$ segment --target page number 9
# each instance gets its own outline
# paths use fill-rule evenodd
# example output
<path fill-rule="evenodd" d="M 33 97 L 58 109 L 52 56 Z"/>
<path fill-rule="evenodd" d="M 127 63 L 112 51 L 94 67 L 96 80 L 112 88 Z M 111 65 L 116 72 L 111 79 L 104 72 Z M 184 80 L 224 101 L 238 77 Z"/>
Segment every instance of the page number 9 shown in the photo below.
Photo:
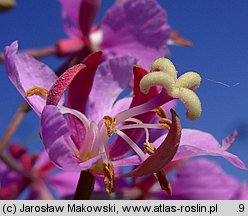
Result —
<path fill-rule="evenodd" d="M 239 208 L 238 212 L 244 212 L 244 204 L 239 204 Z"/>

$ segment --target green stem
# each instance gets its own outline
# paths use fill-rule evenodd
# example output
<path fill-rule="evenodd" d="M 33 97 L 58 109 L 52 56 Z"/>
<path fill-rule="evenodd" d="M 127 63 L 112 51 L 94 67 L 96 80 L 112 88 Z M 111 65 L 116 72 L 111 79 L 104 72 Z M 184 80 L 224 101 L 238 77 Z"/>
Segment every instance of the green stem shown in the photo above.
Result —
<path fill-rule="evenodd" d="M 94 188 L 95 178 L 89 171 L 82 171 L 80 175 L 80 177 L 77 186 L 76 191 L 74 196 L 74 200 L 89 200 L 91 198 L 91 194 L 92 194 Z"/>

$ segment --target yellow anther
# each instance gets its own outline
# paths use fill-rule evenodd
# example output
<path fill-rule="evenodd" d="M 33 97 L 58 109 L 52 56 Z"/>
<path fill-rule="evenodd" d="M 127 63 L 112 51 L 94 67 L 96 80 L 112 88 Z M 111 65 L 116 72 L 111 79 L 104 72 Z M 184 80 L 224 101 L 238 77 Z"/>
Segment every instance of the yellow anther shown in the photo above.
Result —
<path fill-rule="evenodd" d="M 145 142 L 144 145 L 144 150 L 150 155 L 151 155 L 156 151 L 156 147 L 155 146 L 153 143 Z"/>
<path fill-rule="evenodd" d="M 115 192 L 115 188 L 114 175 L 114 168 L 112 163 L 111 162 L 107 162 L 109 163 L 107 164 L 104 163 L 103 171 L 104 175 L 104 182 L 106 186 L 106 192 L 111 193 L 111 192 Z"/>
<path fill-rule="evenodd" d="M 160 170 L 160 171 L 156 173 L 156 176 L 160 185 L 162 190 L 166 191 L 168 194 L 168 195 L 172 196 L 172 190 L 171 186 L 166 177 L 164 171 Z"/>
<path fill-rule="evenodd" d="M 161 118 L 167 118 L 167 116 L 166 112 L 162 106 L 159 107 L 154 110 Z"/>
<path fill-rule="evenodd" d="M 48 90 L 44 88 L 36 86 L 35 86 L 30 89 L 26 91 L 26 96 L 29 97 L 34 95 L 38 95 L 39 96 L 44 97 L 48 95 Z"/>
<path fill-rule="evenodd" d="M 159 120 L 159 125 L 164 127 L 168 129 L 169 131 L 171 124 L 171 120 L 170 120 L 166 118 L 163 118 Z"/>
<path fill-rule="evenodd" d="M 116 123 L 116 122 L 115 118 L 113 118 L 109 116 L 108 117 L 107 115 L 103 117 L 104 122 L 107 129 L 107 133 L 108 137 L 112 137 L 110 136 L 116 132 L 116 127 L 115 129 Z"/>
<path fill-rule="evenodd" d="M 165 174 L 163 170 L 161 170 L 159 171 L 155 174 L 160 185 L 162 190 L 166 191 L 170 196 L 172 195 L 172 191 L 171 186 L 167 179 L 166 178 Z M 144 150 L 150 155 L 152 155 L 156 150 L 156 148 L 154 144 L 153 143 L 145 142 L 144 145 Z"/>

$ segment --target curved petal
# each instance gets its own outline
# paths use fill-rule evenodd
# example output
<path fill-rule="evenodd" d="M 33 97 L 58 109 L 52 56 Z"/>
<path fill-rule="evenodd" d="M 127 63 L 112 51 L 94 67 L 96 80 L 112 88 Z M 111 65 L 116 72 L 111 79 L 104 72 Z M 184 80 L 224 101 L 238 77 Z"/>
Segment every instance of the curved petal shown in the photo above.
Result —
<path fill-rule="evenodd" d="M 30 89 L 35 86 L 38 86 L 46 89 L 50 89 L 50 88 L 57 78 L 56 74 L 46 65 L 38 61 L 32 57 L 26 54 L 22 53 L 17 53 L 18 46 L 18 42 L 16 41 L 11 44 L 11 45 L 6 47 L 4 51 L 4 61 L 7 73 L 10 79 L 20 93 L 24 98 L 30 105 L 39 116 L 40 116 L 43 109 L 45 105 L 45 99 L 35 95 L 31 97 L 26 97 L 26 91 Z"/>
<path fill-rule="evenodd" d="M 68 89 L 67 106 L 71 108 L 75 109 L 85 114 L 87 101 L 92 88 L 93 83 L 96 71 L 97 71 L 98 66 L 100 63 L 102 57 L 102 53 L 103 52 L 99 51 L 93 53 L 86 58 L 84 59 L 82 63 L 87 67 L 75 77 L 70 84 Z"/>
<path fill-rule="evenodd" d="M 61 114 L 56 106 L 49 105 L 44 108 L 42 113 L 41 120 L 41 132 L 42 140 L 48 153 L 49 157 L 58 167 L 63 169 L 67 171 L 84 170 L 88 169 L 95 163 L 99 160 L 100 156 L 95 157 L 83 163 L 77 158 L 78 153 L 79 153 L 77 148 L 73 142 L 71 138 L 71 134 L 68 127 L 67 123 L 62 114 Z"/>
<path fill-rule="evenodd" d="M 204 156 L 202 155 L 219 156 L 223 157 L 227 160 L 233 165 L 242 169 L 247 169 L 245 165 L 237 156 L 230 153 L 226 151 L 226 149 L 221 146 L 215 138 L 215 137 L 208 133 L 199 130 L 187 129 L 183 129 L 182 131 L 182 135 L 179 147 L 177 152 L 173 160 L 178 160 L 187 158 L 195 156 Z M 161 136 L 161 137 L 157 139 L 153 144 L 158 145 L 165 136 Z"/>
<path fill-rule="evenodd" d="M 123 56 L 121 57 L 115 57 L 104 62 L 98 67 L 95 77 L 91 92 L 89 96 L 89 109 L 88 113 L 89 119 L 93 120 L 98 123 L 106 114 L 111 112 L 112 107 L 119 95 L 128 85 L 131 78 L 132 68 L 136 61 L 135 59 L 127 56 Z M 103 95 L 104 92 L 104 97 Z"/>
<path fill-rule="evenodd" d="M 168 54 L 167 44 L 170 34 L 170 28 L 168 24 L 166 12 L 163 9 L 155 0 L 127 0 L 122 3 L 117 3 L 107 11 L 102 21 L 101 26 L 103 33 L 103 40 L 101 46 L 102 49 L 119 54 L 132 56 L 140 60 L 139 64 L 148 69 L 153 61 L 159 57 L 164 56 Z"/>
<path fill-rule="evenodd" d="M 180 122 L 179 118 L 173 109 L 171 112 L 172 114 L 172 122 L 171 127 L 168 133 L 168 134 L 162 143 L 155 152 L 147 159 L 137 168 L 131 172 L 126 174 L 122 175 L 122 177 L 134 177 L 143 176 L 151 174 L 156 173 L 166 166 L 173 158 L 177 151 L 179 145 L 181 134 L 181 129 Z"/>
<path fill-rule="evenodd" d="M 217 164 L 209 160 L 203 159 L 198 159 L 189 161 L 183 166 L 179 169 L 175 177 L 172 182 L 173 196 L 172 198 L 180 199 L 197 200 L 209 200 L 218 199 L 225 200 L 234 199 L 236 194 L 238 193 L 241 188 L 241 184 L 233 177 L 225 173 L 223 169 Z"/>
<path fill-rule="evenodd" d="M 87 67 L 74 78 L 69 86 L 68 91 L 67 102 L 67 106 L 71 108 L 75 109 L 85 114 L 87 101 L 92 88 L 94 78 L 97 68 L 100 63 L 102 57 L 102 52 L 100 51 L 93 53 L 90 55 L 85 59 L 84 59 L 83 63 Z M 75 142 L 75 144 L 79 147 L 84 140 L 84 135 L 85 131 L 80 121 L 76 118 L 74 116 L 68 115 L 69 123 L 72 134 L 72 137 Z"/>

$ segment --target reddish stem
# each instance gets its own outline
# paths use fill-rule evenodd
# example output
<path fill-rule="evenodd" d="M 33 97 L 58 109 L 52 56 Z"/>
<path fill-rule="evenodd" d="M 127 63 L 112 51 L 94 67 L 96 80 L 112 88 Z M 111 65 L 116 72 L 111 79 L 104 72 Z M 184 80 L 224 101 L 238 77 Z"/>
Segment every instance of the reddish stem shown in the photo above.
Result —
<path fill-rule="evenodd" d="M 41 58 L 46 57 L 48 56 L 57 54 L 57 50 L 55 46 L 51 46 L 42 48 L 34 49 L 30 49 L 21 51 L 20 53 L 25 53 L 29 55 L 34 57 L 35 58 Z M 4 60 L 4 56 L 2 52 L 0 55 L 0 62 L 3 62 Z"/>

